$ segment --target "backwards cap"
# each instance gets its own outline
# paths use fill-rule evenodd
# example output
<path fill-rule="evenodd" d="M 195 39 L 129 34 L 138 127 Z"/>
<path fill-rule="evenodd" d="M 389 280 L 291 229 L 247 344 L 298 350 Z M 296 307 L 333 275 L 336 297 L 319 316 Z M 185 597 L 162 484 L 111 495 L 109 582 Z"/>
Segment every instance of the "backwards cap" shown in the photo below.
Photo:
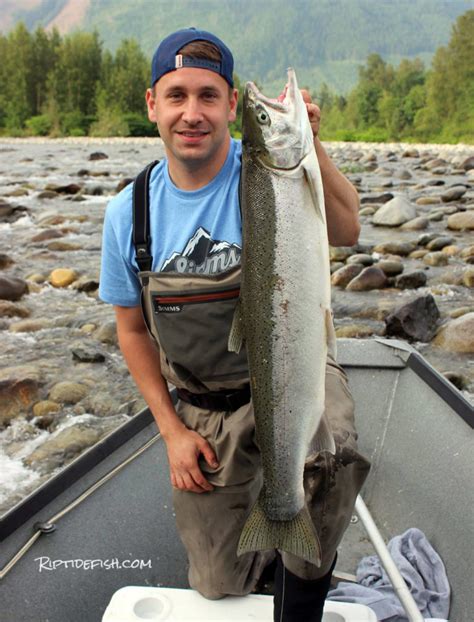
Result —
<path fill-rule="evenodd" d="M 215 72 L 222 76 L 232 88 L 234 86 L 233 79 L 233 57 L 231 52 L 227 46 L 216 36 L 206 31 L 193 28 L 187 28 L 175 32 L 166 37 L 160 44 L 156 50 L 152 60 L 152 70 L 151 87 L 164 75 L 181 67 L 193 67 L 207 69 Z M 185 57 L 177 52 L 186 45 L 194 41 L 206 41 L 215 45 L 219 50 L 221 54 L 221 61 L 219 62 L 206 59 Z"/>

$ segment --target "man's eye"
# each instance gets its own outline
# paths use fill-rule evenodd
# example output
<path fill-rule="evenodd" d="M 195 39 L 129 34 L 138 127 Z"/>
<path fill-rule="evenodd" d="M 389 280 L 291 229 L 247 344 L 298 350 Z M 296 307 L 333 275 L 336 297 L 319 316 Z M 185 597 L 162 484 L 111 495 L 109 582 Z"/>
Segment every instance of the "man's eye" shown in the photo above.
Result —
<path fill-rule="evenodd" d="M 215 99 L 217 98 L 217 94 L 213 92 L 208 92 L 204 93 L 204 98 L 207 99 Z"/>
<path fill-rule="evenodd" d="M 175 92 L 177 93 L 171 93 L 169 94 L 169 98 L 173 100 L 178 100 L 182 98 L 184 96 L 180 93 L 179 93 Z"/>

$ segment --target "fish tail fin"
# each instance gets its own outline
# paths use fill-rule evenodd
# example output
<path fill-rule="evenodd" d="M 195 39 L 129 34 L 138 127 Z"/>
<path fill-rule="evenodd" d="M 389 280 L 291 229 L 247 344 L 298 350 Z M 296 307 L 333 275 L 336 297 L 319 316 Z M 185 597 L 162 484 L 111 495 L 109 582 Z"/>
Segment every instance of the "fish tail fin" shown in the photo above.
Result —
<path fill-rule="evenodd" d="M 321 564 L 321 545 L 308 509 L 304 507 L 293 519 L 286 521 L 277 521 L 269 519 L 265 514 L 260 499 L 256 503 L 243 528 L 239 541 L 237 554 L 241 555 L 246 552 L 275 549 L 287 552 L 304 559 L 318 566 Z"/>
<path fill-rule="evenodd" d="M 241 311 L 241 300 L 239 297 L 235 310 L 229 335 L 228 342 L 228 350 L 231 352 L 239 353 L 242 347 L 244 339 L 242 318 Z"/>
<path fill-rule="evenodd" d="M 336 448 L 333 434 L 331 429 L 329 423 L 326 413 L 324 413 L 320 421 L 315 438 L 312 444 L 312 450 L 316 452 L 327 451 L 334 455 L 336 452 Z"/>

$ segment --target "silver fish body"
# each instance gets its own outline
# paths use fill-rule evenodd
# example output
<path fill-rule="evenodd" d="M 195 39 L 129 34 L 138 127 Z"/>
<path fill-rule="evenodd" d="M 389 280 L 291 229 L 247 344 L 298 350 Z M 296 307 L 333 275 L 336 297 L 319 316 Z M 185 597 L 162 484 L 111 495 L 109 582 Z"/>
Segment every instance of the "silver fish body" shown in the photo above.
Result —
<path fill-rule="evenodd" d="M 319 543 L 304 502 L 303 475 L 304 465 L 317 431 L 321 428 L 318 449 L 334 450 L 334 443 L 326 423 L 321 424 L 324 412 L 326 356 L 329 342 L 333 343 L 330 298 L 329 252 L 322 183 L 307 112 L 293 70 L 289 70 L 287 91 L 283 101 L 267 100 L 251 82 L 246 87 L 243 116 L 242 206 L 243 241 L 241 300 L 230 340 L 231 347 L 237 350 L 243 338 L 246 343 L 258 442 L 261 452 L 264 484 L 257 505 L 242 533 L 239 552 L 264 548 L 280 548 L 317 563 L 320 556 Z"/>

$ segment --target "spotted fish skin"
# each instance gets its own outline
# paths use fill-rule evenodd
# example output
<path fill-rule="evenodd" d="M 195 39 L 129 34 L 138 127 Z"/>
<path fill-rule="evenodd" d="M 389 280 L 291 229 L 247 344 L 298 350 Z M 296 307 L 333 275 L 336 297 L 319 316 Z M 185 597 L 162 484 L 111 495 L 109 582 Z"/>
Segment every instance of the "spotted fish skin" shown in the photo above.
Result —
<path fill-rule="evenodd" d="M 303 475 L 305 460 L 317 431 L 321 430 L 319 448 L 334 451 L 334 443 L 327 424 L 323 422 L 325 373 L 328 342 L 333 343 L 330 298 L 329 252 L 322 182 L 305 104 L 297 85 L 294 71 L 289 69 L 286 96 L 279 101 L 267 99 L 251 82 L 246 85 L 243 115 L 242 195 L 243 242 L 241 298 L 229 342 L 231 349 L 238 350 L 242 341 L 246 341 L 257 439 L 262 459 L 263 485 L 257 505 L 243 530 L 238 552 L 266 548 L 281 548 L 318 564 L 320 556 L 319 542 L 304 502 Z"/>

